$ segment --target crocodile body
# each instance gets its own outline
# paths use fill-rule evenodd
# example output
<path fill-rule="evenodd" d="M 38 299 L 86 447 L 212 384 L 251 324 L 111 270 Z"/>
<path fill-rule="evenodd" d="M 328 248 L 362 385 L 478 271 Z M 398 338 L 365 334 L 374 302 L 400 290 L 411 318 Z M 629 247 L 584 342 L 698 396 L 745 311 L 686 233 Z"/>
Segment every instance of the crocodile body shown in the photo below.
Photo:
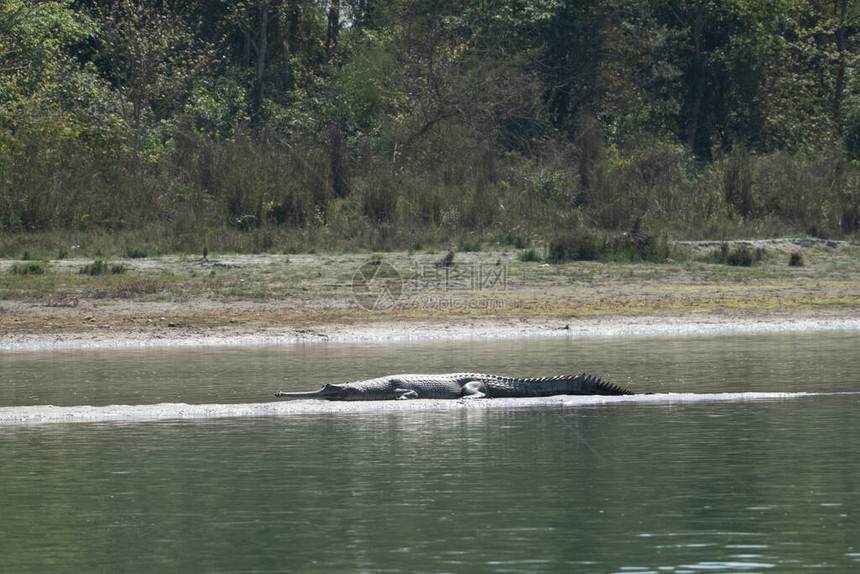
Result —
<path fill-rule="evenodd" d="M 487 374 L 458 373 L 431 375 L 409 374 L 395 375 L 342 384 L 326 384 L 319 391 L 303 392 L 277 392 L 276 397 L 315 398 L 331 400 L 380 400 L 425 398 L 431 399 L 535 397 L 559 395 L 630 395 L 634 393 L 616 385 L 603 382 L 599 378 L 583 374 L 536 378 L 516 378 Z"/>

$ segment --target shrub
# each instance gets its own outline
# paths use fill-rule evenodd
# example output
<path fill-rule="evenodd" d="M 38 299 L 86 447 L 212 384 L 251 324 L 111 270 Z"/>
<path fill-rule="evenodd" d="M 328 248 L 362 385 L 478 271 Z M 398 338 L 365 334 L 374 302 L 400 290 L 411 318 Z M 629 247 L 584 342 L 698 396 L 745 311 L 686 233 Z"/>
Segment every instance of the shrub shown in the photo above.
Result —
<path fill-rule="evenodd" d="M 148 258 L 148 253 L 144 249 L 131 247 L 127 247 L 124 251 L 124 257 L 132 259 Z"/>
<path fill-rule="evenodd" d="M 40 275 L 45 273 L 45 265 L 41 262 L 30 262 L 26 263 L 17 263 L 12 266 L 10 270 L 13 275 Z"/>
<path fill-rule="evenodd" d="M 93 276 L 97 276 L 109 274 L 116 275 L 124 274 L 128 269 L 122 264 L 111 264 L 107 263 L 102 260 L 96 260 L 91 264 L 87 264 L 80 270 L 80 274 Z"/>
<path fill-rule="evenodd" d="M 481 245 L 480 241 L 476 240 L 461 239 L 458 243 L 457 251 L 462 252 L 477 252 L 481 251 Z"/>
<path fill-rule="evenodd" d="M 454 266 L 454 261 L 455 253 L 453 250 L 449 250 L 446 254 L 441 260 L 437 262 L 436 267 L 443 267 L 445 268 Z"/>
<path fill-rule="evenodd" d="M 529 242 L 520 235 L 515 235 L 509 232 L 503 234 L 500 240 L 500 244 L 504 246 L 512 246 L 517 249 L 522 249 L 528 246 Z"/>
<path fill-rule="evenodd" d="M 104 261 L 100 260 L 97 260 L 92 263 L 86 265 L 78 272 L 83 275 L 97 276 L 105 274 L 107 271 L 107 267 Z"/>
<path fill-rule="evenodd" d="M 603 245 L 594 233 L 580 231 L 558 236 L 553 240 L 549 242 L 548 247 L 546 261 L 550 263 L 560 263 L 573 260 L 590 261 L 600 259 L 603 249 Z"/>
<path fill-rule="evenodd" d="M 523 262 L 541 262 L 541 257 L 537 253 L 534 248 L 530 248 L 524 251 L 519 254 L 519 260 Z"/>
<path fill-rule="evenodd" d="M 764 250 L 761 248 L 752 249 L 748 246 L 743 244 L 736 247 L 732 248 L 726 243 L 723 243 L 718 250 L 712 254 L 712 261 L 715 263 L 725 264 L 731 266 L 740 266 L 749 267 L 757 264 L 764 258 Z"/>
<path fill-rule="evenodd" d="M 613 251 L 610 255 L 615 261 L 636 262 L 655 262 L 660 263 L 668 261 L 673 250 L 665 236 L 654 237 L 641 231 L 639 219 L 631 230 L 621 235 L 612 245 Z"/>
<path fill-rule="evenodd" d="M 726 263 L 731 266 L 743 266 L 747 267 L 752 266 L 760 262 L 763 258 L 764 250 L 760 248 L 755 249 L 751 249 L 746 246 L 740 246 L 730 253 Z"/>
<path fill-rule="evenodd" d="M 789 266 L 794 267 L 801 267 L 805 265 L 803 255 L 801 251 L 798 250 L 791 253 L 789 261 Z"/>

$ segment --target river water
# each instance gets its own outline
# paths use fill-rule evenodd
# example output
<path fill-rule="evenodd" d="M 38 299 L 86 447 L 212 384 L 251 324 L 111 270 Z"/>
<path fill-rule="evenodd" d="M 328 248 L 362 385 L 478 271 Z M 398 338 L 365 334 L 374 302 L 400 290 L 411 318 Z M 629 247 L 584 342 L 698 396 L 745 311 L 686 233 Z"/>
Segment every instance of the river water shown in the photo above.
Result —
<path fill-rule="evenodd" d="M 93 350 L 0 353 L 0 412 L 27 405 L 100 406 L 89 422 L 0 423 L 0 571 L 27 572 L 788 572 L 814 568 L 838 572 L 860 570 L 860 346 L 856 330 L 812 333 L 665 337 L 539 338 L 370 344 L 325 344 L 132 350 Z M 465 371 L 520 375 L 546 375 L 584 370 L 648 395 L 593 401 L 573 397 L 560 403 L 480 401 L 480 408 L 447 400 L 445 408 L 423 408 L 412 401 L 348 409 L 300 410 L 274 416 L 168 417 L 157 420 L 111 419 L 112 405 L 203 403 L 230 408 L 268 400 L 276 388 L 316 389 L 322 381 L 341 381 L 399 372 Z"/>

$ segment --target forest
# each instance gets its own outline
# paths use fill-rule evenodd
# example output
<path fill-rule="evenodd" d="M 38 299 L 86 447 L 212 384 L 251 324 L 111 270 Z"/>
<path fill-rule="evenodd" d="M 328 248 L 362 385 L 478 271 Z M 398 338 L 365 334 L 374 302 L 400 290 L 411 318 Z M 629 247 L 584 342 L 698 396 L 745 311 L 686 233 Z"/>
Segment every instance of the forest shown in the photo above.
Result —
<path fill-rule="evenodd" d="M 845 0 L 0 0 L 0 256 L 17 257 L 26 246 L 77 245 L 120 253 L 131 248 L 152 254 L 211 251 L 271 252 L 432 249 L 548 245 L 564 258 L 589 258 L 594 247 L 634 236 L 637 248 L 671 240 L 779 236 L 856 237 L 860 228 L 860 5 Z"/>

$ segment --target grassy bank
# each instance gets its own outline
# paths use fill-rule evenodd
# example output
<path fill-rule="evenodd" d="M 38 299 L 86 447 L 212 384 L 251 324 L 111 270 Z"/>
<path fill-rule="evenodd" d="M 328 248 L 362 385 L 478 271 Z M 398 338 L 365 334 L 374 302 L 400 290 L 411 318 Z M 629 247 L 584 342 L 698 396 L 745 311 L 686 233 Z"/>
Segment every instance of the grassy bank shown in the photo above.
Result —
<path fill-rule="evenodd" d="M 7 337 L 22 333 L 92 332 L 98 328 L 159 333 L 179 329 L 200 334 L 214 329 L 251 330 L 321 325 L 358 325 L 379 322 L 453 322 L 482 320 L 511 321 L 554 320 L 566 322 L 604 317 L 789 316 L 798 313 L 854 315 L 860 310 L 860 247 L 851 247 L 778 250 L 735 245 L 698 250 L 688 246 L 674 248 L 681 260 L 635 263 L 588 261 L 549 264 L 522 256 L 528 249 L 454 253 L 449 267 L 443 263 L 451 257 L 447 252 L 407 252 L 331 255 L 210 255 L 206 260 L 181 256 L 138 257 L 101 262 L 102 273 L 92 273 L 93 259 L 69 258 L 38 263 L 42 271 L 30 272 L 27 262 L 0 261 L 0 329 Z M 750 266 L 728 263 L 722 252 L 762 249 Z M 380 297 L 382 284 L 389 288 L 394 298 Z"/>

